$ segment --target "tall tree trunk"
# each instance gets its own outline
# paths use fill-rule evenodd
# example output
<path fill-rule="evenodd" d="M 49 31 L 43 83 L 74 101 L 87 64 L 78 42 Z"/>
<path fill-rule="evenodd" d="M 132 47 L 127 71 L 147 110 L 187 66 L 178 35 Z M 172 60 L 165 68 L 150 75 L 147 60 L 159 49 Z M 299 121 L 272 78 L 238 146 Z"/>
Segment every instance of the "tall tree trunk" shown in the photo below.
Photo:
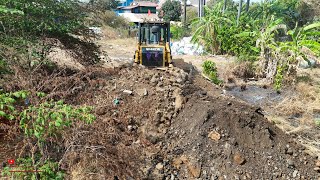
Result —
<path fill-rule="evenodd" d="M 250 11 L 249 10 L 250 0 L 247 0 L 246 5 L 246 12 Z"/>
<path fill-rule="evenodd" d="M 224 0 L 223 10 L 223 14 L 225 12 L 227 4 L 227 0 Z"/>
<path fill-rule="evenodd" d="M 237 25 L 239 25 L 239 22 L 241 14 L 242 6 L 242 1 L 244 0 L 240 0 L 239 3 L 238 13 L 237 18 Z"/>

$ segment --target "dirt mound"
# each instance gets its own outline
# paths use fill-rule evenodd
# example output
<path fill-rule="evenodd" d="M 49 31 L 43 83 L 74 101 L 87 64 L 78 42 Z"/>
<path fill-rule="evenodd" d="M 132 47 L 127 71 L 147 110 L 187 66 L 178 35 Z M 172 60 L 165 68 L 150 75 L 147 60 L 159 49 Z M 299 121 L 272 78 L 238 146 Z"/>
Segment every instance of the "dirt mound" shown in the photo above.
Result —
<path fill-rule="evenodd" d="M 171 118 L 175 117 L 177 113 L 182 107 L 183 101 L 182 97 L 179 93 L 187 80 L 186 73 L 178 69 L 151 70 L 140 67 L 133 67 L 129 68 L 118 69 L 106 76 L 91 76 L 87 75 L 87 79 L 92 79 L 83 85 L 76 95 L 64 96 L 65 99 L 69 99 L 72 104 L 84 104 L 96 107 L 95 113 L 98 118 L 93 125 L 85 126 L 81 123 L 76 125 L 71 132 L 65 133 L 65 147 L 67 150 L 63 156 L 61 162 L 61 168 L 69 172 L 69 178 L 74 179 L 111 179 L 116 178 L 123 179 L 127 178 L 146 177 L 148 173 L 146 167 L 152 166 L 152 160 L 155 154 L 160 151 L 158 144 L 164 139 L 164 135 L 171 122 Z M 65 78 L 65 86 L 51 87 L 65 93 L 69 91 L 61 91 L 60 88 L 67 89 L 72 89 L 72 87 Z M 97 70 L 95 74 L 104 73 Z M 95 174 L 88 173 L 93 171 L 99 173 Z M 76 81 L 72 84 L 82 84 Z"/>
<path fill-rule="evenodd" d="M 242 104 L 224 97 L 208 97 L 203 94 L 196 93 L 190 99 L 186 105 L 186 107 L 173 122 L 169 132 L 166 136 L 167 143 L 164 147 L 166 156 L 171 163 L 169 173 L 175 174 L 178 179 L 188 179 L 193 178 L 210 179 L 261 179 L 268 178 L 277 179 L 281 178 L 292 179 L 316 179 L 319 175 L 313 170 L 315 166 L 315 159 L 306 155 L 303 147 L 299 146 L 280 130 L 266 120 L 261 113 L 259 109 Z"/>

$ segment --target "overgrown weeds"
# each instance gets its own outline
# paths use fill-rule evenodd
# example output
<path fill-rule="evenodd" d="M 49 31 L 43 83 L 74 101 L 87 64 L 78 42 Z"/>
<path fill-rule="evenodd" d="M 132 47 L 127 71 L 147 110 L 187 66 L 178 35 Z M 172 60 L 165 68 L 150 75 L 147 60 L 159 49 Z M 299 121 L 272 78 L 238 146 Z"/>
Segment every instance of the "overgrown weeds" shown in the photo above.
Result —
<path fill-rule="evenodd" d="M 213 83 L 218 85 L 222 83 L 222 82 L 218 77 L 216 65 L 214 62 L 208 60 L 204 62 L 202 66 L 203 68 L 203 73 L 208 76 L 208 77 Z"/>

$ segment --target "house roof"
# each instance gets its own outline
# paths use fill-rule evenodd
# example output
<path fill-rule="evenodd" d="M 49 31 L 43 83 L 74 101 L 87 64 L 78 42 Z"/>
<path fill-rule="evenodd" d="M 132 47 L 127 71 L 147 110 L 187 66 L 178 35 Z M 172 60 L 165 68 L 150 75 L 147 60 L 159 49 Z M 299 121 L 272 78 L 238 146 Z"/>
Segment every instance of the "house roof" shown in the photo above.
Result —
<path fill-rule="evenodd" d="M 152 2 L 146 1 L 142 1 L 138 2 L 134 2 L 130 4 L 130 6 L 123 7 L 123 6 L 121 7 L 117 7 L 117 9 L 122 9 L 126 10 L 131 9 L 138 7 L 156 7 L 159 5 L 157 4 Z"/>
<path fill-rule="evenodd" d="M 156 7 L 159 5 L 153 2 L 147 1 L 141 1 L 139 2 L 134 2 L 131 4 L 145 7 Z"/>
<path fill-rule="evenodd" d="M 152 21 L 159 20 L 159 18 L 157 14 L 153 14 L 147 15 L 149 14 L 133 13 L 119 13 L 119 15 L 125 18 L 130 22 L 139 22 Z"/>

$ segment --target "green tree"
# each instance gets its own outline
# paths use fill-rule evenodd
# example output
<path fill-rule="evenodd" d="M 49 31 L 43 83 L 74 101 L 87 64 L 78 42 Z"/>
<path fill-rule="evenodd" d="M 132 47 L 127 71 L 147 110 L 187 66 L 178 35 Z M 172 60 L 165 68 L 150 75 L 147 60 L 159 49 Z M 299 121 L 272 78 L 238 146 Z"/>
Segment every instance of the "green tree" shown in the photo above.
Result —
<path fill-rule="evenodd" d="M 163 15 L 163 19 L 166 21 L 180 21 L 181 11 L 181 3 L 179 1 L 173 0 L 166 0 L 166 1 L 162 6 Z"/>
<path fill-rule="evenodd" d="M 111 10 L 116 8 L 119 2 L 118 0 L 90 0 L 89 6 L 90 4 L 92 8 L 93 6 L 93 9 L 105 11 L 106 10 Z"/>
<path fill-rule="evenodd" d="M 190 25 L 194 19 L 195 20 L 198 16 L 198 13 L 196 8 L 187 8 L 186 17 L 187 15 L 187 25 Z"/>
<path fill-rule="evenodd" d="M 52 0 L 35 0 L 31 1 L 25 0 L 1 0 L 0 15 L 0 20 L 1 24 L 0 29 L 0 38 L 3 33 L 6 36 L 18 36 L 23 37 L 33 35 L 38 36 L 51 33 L 65 33 L 74 32 L 84 26 L 81 24 L 84 14 L 77 0 L 66 0 L 62 1 Z"/>

